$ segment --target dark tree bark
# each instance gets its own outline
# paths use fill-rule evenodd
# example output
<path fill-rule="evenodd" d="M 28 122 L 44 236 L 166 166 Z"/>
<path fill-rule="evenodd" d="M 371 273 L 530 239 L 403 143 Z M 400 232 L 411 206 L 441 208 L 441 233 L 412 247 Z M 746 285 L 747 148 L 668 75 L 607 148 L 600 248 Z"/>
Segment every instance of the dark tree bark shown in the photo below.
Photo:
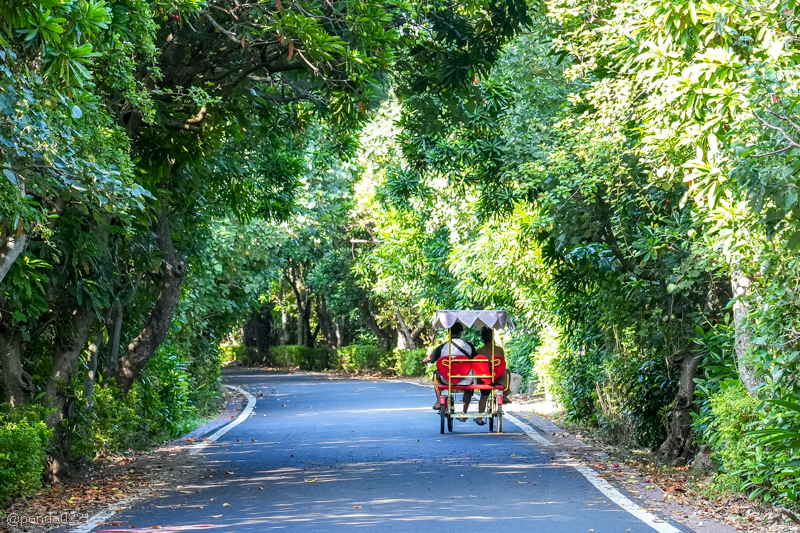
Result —
<path fill-rule="evenodd" d="M 160 215 L 154 226 L 160 248 L 163 252 L 163 268 L 161 288 L 153 309 L 140 333 L 129 345 L 125 353 L 120 359 L 115 371 L 108 373 L 127 394 L 142 370 L 153 356 L 164 339 L 172 321 L 180 299 L 182 285 L 186 271 L 186 262 L 183 256 L 179 255 L 174 246 L 170 228 L 167 205 L 163 203 Z"/>
<path fill-rule="evenodd" d="M 324 295 L 318 293 L 316 306 L 318 326 L 320 327 L 326 345 L 330 348 L 336 347 L 336 335 L 334 326 L 327 307 Z"/>
<path fill-rule="evenodd" d="M 56 341 L 53 354 L 53 363 L 50 374 L 45 386 L 45 404 L 55 410 L 47 416 L 47 426 L 52 428 L 58 425 L 64 417 L 65 398 L 61 393 L 62 387 L 69 386 L 74 375 L 82 352 L 87 342 L 92 327 L 97 319 L 91 309 L 79 308 L 73 314 L 63 334 L 65 339 Z"/>
<path fill-rule="evenodd" d="M 258 310 L 253 312 L 244 327 L 244 346 L 254 349 L 254 360 L 251 356 L 251 363 L 262 363 L 271 364 L 270 350 L 273 340 L 273 327 L 272 312 L 274 308 L 274 304 L 266 304 Z"/>
<path fill-rule="evenodd" d="M 108 376 L 112 375 L 118 370 L 119 354 L 119 350 L 124 314 L 121 303 L 117 300 L 112 305 L 109 311 L 108 325 L 109 329 L 109 341 L 106 350 L 104 373 Z"/>
<path fill-rule="evenodd" d="M 0 367 L 3 377 L 4 401 L 14 406 L 30 403 L 30 395 L 32 387 L 32 378 L 23 370 L 22 359 L 22 339 L 20 333 L 13 332 L 0 332 Z"/>
<path fill-rule="evenodd" d="M 679 384 L 675 404 L 672 410 L 671 424 L 667 438 L 659 449 L 659 454 L 664 461 L 676 465 L 685 464 L 690 450 L 691 442 L 691 413 L 696 387 L 695 378 L 702 358 L 693 354 L 687 354 L 681 360 Z"/>
<path fill-rule="evenodd" d="M 382 329 L 377 322 L 371 310 L 367 301 L 362 300 L 359 305 L 364 322 L 370 330 L 377 338 L 380 346 L 383 351 L 391 351 L 392 332 Z"/>
<path fill-rule="evenodd" d="M 311 296 L 303 283 L 305 266 L 289 258 L 285 270 L 285 276 L 295 296 L 298 319 L 297 328 L 297 344 L 303 346 L 309 346 L 312 341 L 310 328 L 311 306 Z"/>

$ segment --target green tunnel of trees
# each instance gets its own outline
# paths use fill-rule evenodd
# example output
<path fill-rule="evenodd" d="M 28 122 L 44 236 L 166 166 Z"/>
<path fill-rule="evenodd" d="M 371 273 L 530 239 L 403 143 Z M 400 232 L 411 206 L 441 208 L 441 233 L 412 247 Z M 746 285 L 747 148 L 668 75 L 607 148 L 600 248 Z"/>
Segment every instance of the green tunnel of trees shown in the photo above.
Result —
<path fill-rule="evenodd" d="M 8 0 L 0 5 L 0 384 L 0 501 L 29 493 L 87 461 L 180 434 L 220 405 L 220 362 L 234 357 L 243 364 L 422 375 L 425 350 L 437 341 L 429 321 L 436 308 L 506 309 L 519 327 L 502 335 L 512 370 L 542 383 L 571 421 L 591 426 L 607 441 L 654 450 L 667 463 L 717 469 L 715 486 L 792 507 L 800 489 L 800 277 L 800 139 L 797 5 L 793 2 L 494 0 L 375 3 L 370 0 L 258 0 L 247 4 L 222 0 Z"/>

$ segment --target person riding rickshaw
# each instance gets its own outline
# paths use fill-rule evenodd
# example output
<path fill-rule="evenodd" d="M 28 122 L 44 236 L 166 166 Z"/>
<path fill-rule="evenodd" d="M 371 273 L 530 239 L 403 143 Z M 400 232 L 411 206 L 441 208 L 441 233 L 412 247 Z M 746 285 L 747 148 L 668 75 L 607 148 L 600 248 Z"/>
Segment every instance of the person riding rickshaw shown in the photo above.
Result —
<path fill-rule="evenodd" d="M 451 432 L 454 416 L 463 421 L 473 417 L 478 425 L 485 425 L 484 418 L 489 417 L 489 428 L 491 432 L 496 419 L 498 432 L 502 432 L 502 405 L 509 403 L 508 392 L 509 377 L 501 348 L 495 345 L 493 332 L 495 328 L 514 327 L 506 312 L 494 310 L 472 311 L 439 310 L 434 317 L 434 329 L 449 329 L 448 340 L 433 350 L 423 361 L 437 364 L 433 379 L 437 402 L 432 407 L 440 412 L 441 432 L 444 433 L 445 421 Z M 465 327 L 480 328 L 484 345 L 478 349 L 460 336 Z M 480 390 L 479 412 L 475 414 L 467 412 L 474 390 Z M 463 411 L 456 416 L 454 404 L 456 390 L 463 393 Z"/>

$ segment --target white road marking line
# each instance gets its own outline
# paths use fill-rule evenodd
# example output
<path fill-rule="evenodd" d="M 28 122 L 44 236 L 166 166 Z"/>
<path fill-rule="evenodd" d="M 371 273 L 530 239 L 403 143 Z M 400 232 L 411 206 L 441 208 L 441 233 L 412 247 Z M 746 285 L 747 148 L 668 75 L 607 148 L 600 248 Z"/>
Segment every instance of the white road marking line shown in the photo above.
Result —
<path fill-rule="evenodd" d="M 255 407 L 256 399 L 253 395 L 241 388 L 229 385 L 224 386 L 242 393 L 246 397 L 248 401 L 247 405 L 236 419 L 221 428 L 210 436 L 203 442 L 190 448 L 190 453 L 196 453 L 208 445 L 216 441 L 231 429 L 240 424 L 249 417 Z M 116 509 L 127 509 L 136 501 L 141 498 L 135 497 L 130 497 L 119 501 L 109 506 L 106 510 L 98 512 L 87 520 L 87 522 L 71 530 L 71 533 L 88 533 L 93 529 L 113 516 L 117 513 Z"/>
<path fill-rule="evenodd" d="M 624 495 L 604 479 L 600 478 L 596 472 L 587 466 L 574 463 L 567 464 L 574 468 L 586 478 L 591 484 L 612 501 L 635 517 L 660 533 L 683 533 L 678 529 L 665 522 L 642 508 Z M 544 446 L 552 446 L 552 443 L 543 437 L 532 427 L 509 414 L 504 414 L 504 417 L 519 427 L 534 441 Z"/>
<path fill-rule="evenodd" d="M 414 381 L 406 380 L 392 380 L 388 382 L 397 383 L 410 384 L 425 388 L 432 388 L 432 382 L 422 383 Z"/>
<path fill-rule="evenodd" d="M 88 519 L 86 523 L 82 524 L 71 530 L 74 533 L 88 533 L 93 529 L 113 516 L 118 512 L 114 509 L 127 509 L 139 498 L 135 497 L 130 497 L 119 501 L 114 504 L 109 506 L 106 510 L 97 513 Z"/>
<path fill-rule="evenodd" d="M 214 443 L 226 433 L 246 420 L 252 412 L 256 403 L 256 398 L 251 394 L 242 388 L 229 385 L 224 386 L 241 393 L 247 398 L 248 402 L 246 406 L 237 418 L 233 421 L 224 426 L 201 442 L 195 445 L 190 448 L 190 453 L 194 454 L 200 451 L 210 444 Z"/>
<path fill-rule="evenodd" d="M 532 440 L 543 446 L 552 446 L 552 443 L 537 432 L 534 428 L 518 419 L 512 415 L 507 413 L 503 413 L 503 417 L 522 429 Z"/>
<path fill-rule="evenodd" d="M 591 483 L 606 496 L 612 501 L 660 533 L 681 533 L 681 531 L 673 526 L 665 522 L 654 515 L 646 511 L 626 497 L 611 485 L 604 479 L 600 478 L 597 473 L 587 466 L 576 464 L 571 464 L 570 465 L 583 475 Z"/>

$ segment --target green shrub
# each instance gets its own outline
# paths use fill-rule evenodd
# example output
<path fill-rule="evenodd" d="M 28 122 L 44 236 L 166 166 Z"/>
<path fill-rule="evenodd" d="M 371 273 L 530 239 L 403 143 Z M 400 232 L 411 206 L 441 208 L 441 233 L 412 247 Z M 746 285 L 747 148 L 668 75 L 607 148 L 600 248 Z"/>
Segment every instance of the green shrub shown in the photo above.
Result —
<path fill-rule="evenodd" d="M 428 351 L 424 349 L 408 350 L 395 350 L 399 359 L 398 364 L 398 374 L 408 376 L 412 376 L 417 377 L 425 375 L 426 368 L 426 364 L 422 362 Z"/>
<path fill-rule="evenodd" d="M 340 367 L 347 372 L 358 372 L 370 370 L 379 370 L 381 367 L 380 362 L 382 357 L 385 353 L 379 347 L 374 345 L 354 344 L 335 350 Z"/>
<path fill-rule="evenodd" d="M 15 496 L 25 496 L 41 488 L 41 479 L 47 447 L 52 433 L 43 421 L 46 410 L 38 406 L 24 406 L 20 408 L 13 408 L 5 403 L 0 411 L 0 502 L 4 502 Z"/>
<path fill-rule="evenodd" d="M 709 397 L 711 414 L 704 425 L 703 439 L 712 447 L 714 459 L 720 464 L 720 473 L 715 480 L 719 488 L 744 492 L 750 497 L 778 503 L 797 502 L 800 495 L 800 478 L 797 467 L 787 465 L 793 458 L 790 450 L 780 451 L 761 445 L 761 435 L 753 434 L 752 430 L 765 426 L 775 427 L 772 417 L 781 415 L 780 411 L 773 410 L 768 413 L 764 411 L 762 401 L 749 395 L 739 379 L 729 379 L 722 383 L 718 392 Z"/>
<path fill-rule="evenodd" d="M 703 437 L 705 442 L 712 447 L 715 460 L 720 463 L 722 473 L 720 481 L 727 485 L 735 485 L 737 481 L 735 472 L 752 459 L 754 446 L 757 441 L 755 437 L 748 435 L 748 429 L 751 423 L 758 419 L 757 409 L 761 401 L 750 396 L 742 383 L 738 380 L 728 380 L 722 384 L 721 390 L 709 398 L 709 402 L 711 410 L 711 419 L 706 425 Z"/>
<path fill-rule="evenodd" d="M 241 365 L 245 365 L 250 364 L 247 355 L 247 347 L 237 344 L 225 343 L 220 346 L 221 355 L 220 362 L 223 363 L 234 361 Z"/>
<path fill-rule="evenodd" d="M 381 352 L 379 356 L 378 369 L 382 376 L 395 376 L 400 374 L 400 352 L 403 350 L 395 350 L 387 352 Z"/>
<path fill-rule="evenodd" d="M 202 365 L 200 359 L 189 362 L 175 353 L 176 345 L 164 344 L 145 368 L 127 395 L 111 383 L 96 383 L 93 394 L 93 409 L 89 410 L 85 401 L 77 402 L 75 409 L 66 422 L 70 430 L 68 448 L 71 457 L 89 460 L 122 450 L 131 449 L 142 449 L 153 443 L 176 437 L 192 429 L 199 422 L 197 400 L 208 401 L 207 395 L 212 395 L 220 371 L 199 366 L 195 374 L 190 373 L 189 364 Z"/>

